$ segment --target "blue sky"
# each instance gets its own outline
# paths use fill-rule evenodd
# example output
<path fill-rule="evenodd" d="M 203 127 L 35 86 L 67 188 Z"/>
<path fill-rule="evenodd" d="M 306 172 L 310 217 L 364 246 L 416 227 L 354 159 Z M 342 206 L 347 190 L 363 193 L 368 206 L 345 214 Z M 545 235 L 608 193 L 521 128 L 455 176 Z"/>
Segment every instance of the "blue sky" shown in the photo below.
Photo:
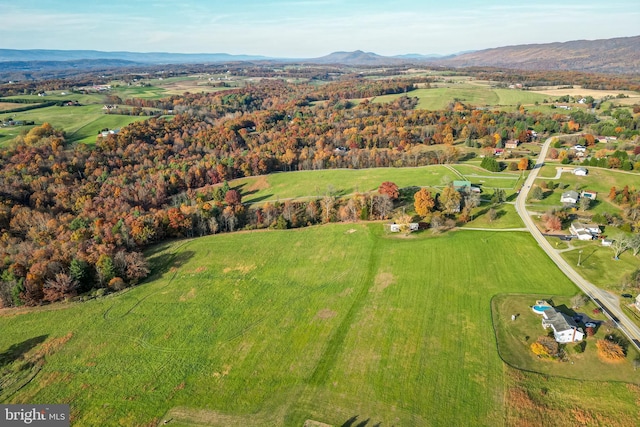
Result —
<path fill-rule="evenodd" d="M 446 54 L 508 45 L 631 36 L 640 35 L 640 8 L 637 0 L 583 1 L 566 0 L 521 2 L 497 0 L 462 0 L 438 1 L 426 0 L 370 1 L 356 0 L 232 0 L 218 1 L 112 0 L 108 1 L 68 0 L 0 0 L 0 48 L 27 49 L 90 49 L 110 51 L 209 53 L 254 54 L 282 57 L 316 57 L 340 50 L 349 51 L 359 49 L 385 55 L 410 53 L 433 54 Z"/>

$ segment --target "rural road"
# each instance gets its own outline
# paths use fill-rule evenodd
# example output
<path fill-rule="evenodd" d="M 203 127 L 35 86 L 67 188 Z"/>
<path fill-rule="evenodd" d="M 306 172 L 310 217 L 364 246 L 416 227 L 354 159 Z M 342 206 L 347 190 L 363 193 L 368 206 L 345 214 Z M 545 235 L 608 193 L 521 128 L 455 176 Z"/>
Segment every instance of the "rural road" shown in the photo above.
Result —
<path fill-rule="evenodd" d="M 534 167 L 525 182 L 516 200 L 516 211 L 520 216 L 531 234 L 541 247 L 567 277 L 572 281 L 601 308 L 609 316 L 636 347 L 640 349 L 640 328 L 628 318 L 620 308 L 618 299 L 587 281 L 574 270 L 551 245 L 537 228 L 526 208 L 526 202 L 528 194 L 544 162 L 548 150 L 553 138 L 548 138 L 543 145 Z"/>

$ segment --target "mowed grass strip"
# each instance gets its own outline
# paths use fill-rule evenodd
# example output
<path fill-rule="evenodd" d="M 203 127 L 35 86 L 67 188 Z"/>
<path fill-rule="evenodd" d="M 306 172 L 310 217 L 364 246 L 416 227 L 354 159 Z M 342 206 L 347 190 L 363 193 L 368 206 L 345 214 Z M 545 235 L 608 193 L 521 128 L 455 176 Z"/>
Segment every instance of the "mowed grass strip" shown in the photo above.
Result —
<path fill-rule="evenodd" d="M 6 311 L 0 318 L 0 353 L 33 337 L 72 337 L 49 356 L 37 376 L 6 402 L 70 402 L 76 425 L 139 425 L 159 422 L 167 416 L 181 425 L 276 425 L 299 426 L 308 418 L 339 426 L 352 419 L 385 425 L 469 425 L 492 425 L 503 416 L 506 379 L 493 336 L 490 302 L 493 295 L 505 292 L 529 292 L 570 296 L 576 291 L 527 234 L 460 231 L 434 237 L 420 233 L 407 238 L 385 235 L 380 224 L 339 224 L 295 230 L 239 233 L 168 243 L 148 252 L 154 268 L 150 281 L 123 293 L 56 310 L 28 310 L 19 316 Z M 577 390 L 572 398 L 578 400 L 589 391 Z"/>

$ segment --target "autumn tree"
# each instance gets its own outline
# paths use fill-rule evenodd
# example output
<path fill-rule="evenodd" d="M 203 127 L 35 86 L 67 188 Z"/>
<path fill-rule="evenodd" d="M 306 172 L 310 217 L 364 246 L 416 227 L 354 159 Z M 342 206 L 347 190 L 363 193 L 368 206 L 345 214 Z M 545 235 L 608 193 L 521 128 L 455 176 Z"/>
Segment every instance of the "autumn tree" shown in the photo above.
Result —
<path fill-rule="evenodd" d="M 559 352 L 559 346 L 557 342 L 552 338 L 548 336 L 540 336 L 535 342 L 531 344 L 530 348 L 537 356 L 552 358 L 557 356 Z"/>
<path fill-rule="evenodd" d="M 455 213 L 460 211 L 461 199 L 462 199 L 461 194 L 451 185 L 449 185 L 444 188 L 440 198 L 440 203 L 442 204 L 443 208 L 446 213 Z"/>
<path fill-rule="evenodd" d="M 529 167 L 529 160 L 526 158 L 521 158 L 519 162 L 518 163 L 518 170 L 523 171 L 527 170 Z"/>
<path fill-rule="evenodd" d="M 47 280 L 43 288 L 44 298 L 47 301 L 52 302 L 72 297 L 77 295 L 78 283 L 68 274 L 61 272 L 55 275 L 54 278 Z"/>
<path fill-rule="evenodd" d="M 241 204 L 241 196 L 240 194 L 237 190 L 231 189 L 226 192 L 226 193 L 224 197 L 225 202 L 229 205 L 234 207 L 240 204 Z"/>
<path fill-rule="evenodd" d="M 417 214 L 423 217 L 427 216 L 434 209 L 435 205 L 435 201 L 430 192 L 426 188 L 422 188 L 414 194 L 414 206 Z"/>
<path fill-rule="evenodd" d="M 610 362 L 618 362 L 624 360 L 625 356 L 625 352 L 623 347 L 615 341 L 607 339 L 600 339 L 596 341 L 596 346 L 598 350 L 598 356 L 604 360 Z"/>
<path fill-rule="evenodd" d="M 394 201 L 398 199 L 399 197 L 399 190 L 398 186 L 394 183 L 389 181 L 386 181 L 382 183 L 378 189 L 378 193 L 386 195 L 388 195 L 391 200 Z"/>

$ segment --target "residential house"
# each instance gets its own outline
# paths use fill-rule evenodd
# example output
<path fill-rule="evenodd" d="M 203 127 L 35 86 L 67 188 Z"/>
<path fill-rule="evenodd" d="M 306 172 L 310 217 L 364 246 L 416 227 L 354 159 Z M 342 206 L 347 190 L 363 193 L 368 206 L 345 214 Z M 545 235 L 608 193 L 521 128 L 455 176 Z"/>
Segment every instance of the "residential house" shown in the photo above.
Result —
<path fill-rule="evenodd" d="M 586 198 L 592 200 L 596 200 L 597 196 L 597 192 L 589 190 L 583 190 L 580 195 L 581 197 Z"/>
<path fill-rule="evenodd" d="M 520 142 L 519 140 L 508 140 L 505 144 L 505 148 L 508 149 L 515 149 L 519 146 Z"/>
<path fill-rule="evenodd" d="M 571 224 L 570 229 L 571 234 L 578 237 L 579 240 L 591 240 L 596 237 L 600 236 L 601 230 L 597 224 L 593 224 L 587 223 L 587 224 L 580 222 L 576 221 Z"/>
<path fill-rule="evenodd" d="M 572 148 L 577 152 L 585 153 L 586 151 L 586 146 L 580 145 L 576 145 Z"/>
<path fill-rule="evenodd" d="M 582 167 L 578 167 L 573 170 L 573 174 L 577 176 L 585 176 L 588 174 L 588 170 L 587 169 Z"/>
<path fill-rule="evenodd" d="M 578 326 L 573 319 L 565 314 L 558 311 L 552 306 L 543 312 L 542 326 L 546 329 L 548 328 L 552 328 L 555 340 L 560 343 L 581 342 L 585 335 L 582 329 L 578 327 Z"/>
<path fill-rule="evenodd" d="M 561 194 L 560 202 L 563 203 L 575 204 L 577 203 L 579 199 L 579 194 L 575 191 L 571 190 L 565 192 Z"/>
<path fill-rule="evenodd" d="M 495 148 L 497 149 L 494 149 L 494 155 L 496 156 L 500 156 L 504 153 L 504 149 L 499 148 Z"/>

